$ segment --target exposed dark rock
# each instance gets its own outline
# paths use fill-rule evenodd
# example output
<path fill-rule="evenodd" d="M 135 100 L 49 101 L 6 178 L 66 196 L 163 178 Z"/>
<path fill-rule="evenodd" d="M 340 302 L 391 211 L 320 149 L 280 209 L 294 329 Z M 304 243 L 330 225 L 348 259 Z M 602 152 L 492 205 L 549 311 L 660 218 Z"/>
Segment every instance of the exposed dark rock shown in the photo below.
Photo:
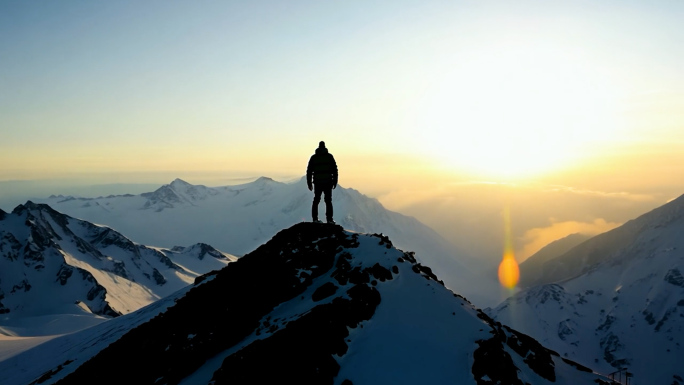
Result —
<path fill-rule="evenodd" d="M 524 358 L 524 362 L 536 373 L 540 376 L 552 382 L 555 382 L 555 365 L 551 357 L 551 353 L 538 342 L 532 338 L 524 334 L 505 327 L 510 335 L 507 339 L 506 343 L 510 347 L 519 355 Z"/>
<path fill-rule="evenodd" d="M 99 259 L 104 259 L 105 257 L 99 250 L 95 248 L 92 244 L 85 241 L 79 237 L 74 237 L 74 242 L 76 243 L 77 249 L 80 253 L 90 254 Z M 98 243 L 93 243 L 96 244 Z"/>
<path fill-rule="evenodd" d="M 412 270 L 416 273 L 420 274 L 424 277 L 429 280 L 433 280 L 439 283 L 443 286 L 445 286 L 444 285 L 443 281 L 439 280 L 429 267 L 421 265 L 420 263 L 417 263 L 413 262 L 416 263 L 412 266 Z"/>
<path fill-rule="evenodd" d="M 389 270 L 377 263 L 371 267 L 370 271 L 369 271 L 371 275 L 382 282 L 386 280 L 392 280 L 393 278 L 392 274 Z"/>
<path fill-rule="evenodd" d="M 0 232 L 3 235 L 0 239 L 0 253 L 7 259 L 11 261 L 15 261 L 19 259 L 23 246 L 16 238 L 12 233 Z M 7 248 L 4 246 L 8 246 Z"/>
<path fill-rule="evenodd" d="M 511 357 L 504 349 L 501 340 L 495 336 L 490 339 L 477 341 L 479 347 L 474 351 L 473 360 L 472 373 L 478 385 L 492 385 L 496 384 L 525 385 L 518 377 L 519 369 L 515 366 Z"/>
<path fill-rule="evenodd" d="M 58 383 L 61 384 L 80 384 L 95 378 L 102 378 L 101 373 L 106 370 L 108 374 L 102 383 L 119 384 L 130 380 L 128 373 L 137 373 L 136 381 L 140 383 L 176 383 L 195 370 L 211 357 L 238 343 L 257 329 L 261 319 L 277 305 L 301 295 L 316 277 L 329 271 L 334 266 L 339 246 L 350 248 L 359 245 L 354 236 L 348 238 L 340 226 L 318 226 L 312 223 L 300 223 L 275 235 L 270 241 L 222 269 L 209 275 L 215 277 L 210 280 L 198 279 L 202 284 L 193 288 L 171 308 L 151 321 L 132 330 Z M 346 317 L 363 317 L 365 305 L 374 296 L 350 291 L 349 295 L 355 311 Z M 317 310 L 299 324 L 303 325 L 320 318 L 324 311 L 340 311 L 336 305 L 333 310 Z M 312 368 L 311 363 L 299 361 L 293 363 L 303 377 Z M 112 361 L 127 367 L 126 371 L 108 371 Z M 301 280 L 296 273 L 301 270 L 311 270 L 311 277 Z M 259 357 L 261 349 L 250 348 L 250 357 Z M 296 326 L 296 322 L 291 322 L 277 334 Z M 216 295 L 216 293 L 239 293 L 250 295 Z M 290 332 L 278 338 L 288 341 Z M 316 363 L 329 362 L 328 358 L 320 358 Z M 341 312 L 341 321 L 344 326 L 347 319 Z M 205 314 L 201 318 L 195 314 Z"/>
<path fill-rule="evenodd" d="M 336 298 L 330 303 L 318 306 L 266 340 L 259 340 L 227 358 L 212 379 L 216 385 L 227 384 L 242 384 L 294 382 L 300 384 L 332 384 L 339 370 L 339 365 L 332 355 L 343 356 L 348 348 L 344 339 L 349 335 L 348 327 L 354 328 L 363 320 L 370 319 L 380 301 L 379 293 L 365 285 L 357 285 L 348 291 L 352 300 Z M 261 369 L 268 362 L 268 370 Z"/>
<path fill-rule="evenodd" d="M 574 325 L 575 327 L 575 322 L 570 319 L 566 319 L 558 324 L 558 329 L 557 334 L 560 339 L 564 341 L 567 341 L 568 337 L 574 334 L 573 327 Z"/>
<path fill-rule="evenodd" d="M 349 262 L 352 257 L 347 252 L 342 252 L 336 263 L 336 268 L 331 275 L 336 279 L 339 284 L 343 286 L 348 283 L 357 284 L 370 282 L 370 276 L 368 273 L 368 268 L 362 270 L 359 266 L 352 268 Z"/>
<path fill-rule="evenodd" d="M 132 277 L 130 277 L 129 273 L 125 266 L 125 263 L 122 261 L 114 260 L 112 264 L 113 267 L 110 269 L 104 269 L 102 270 L 108 271 L 119 276 L 127 279 L 132 280 Z"/>
<path fill-rule="evenodd" d="M 665 324 L 668 319 L 672 314 L 677 312 L 677 308 L 669 308 L 663 316 L 658 322 L 654 330 L 657 332 L 661 330 L 661 329 Z"/>
<path fill-rule="evenodd" d="M 161 286 L 162 285 L 166 284 L 167 281 L 165 277 L 155 268 L 153 270 L 153 278 L 156 284 Z"/>
<path fill-rule="evenodd" d="M 385 245 L 387 249 L 390 249 L 392 246 L 392 242 L 390 241 L 388 236 L 381 234 L 383 233 L 379 234 L 376 233 L 371 235 L 380 238 L 379 246 L 380 245 Z"/>
<path fill-rule="evenodd" d="M 523 384 L 516 374 L 520 371 L 514 364 L 511 357 L 504 348 L 503 342 L 514 352 L 521 357 L 526 365 L 541 377 L 553 382 L 556 380 L 555 364 L 551 356 L 559 356 L 558 353 L 542 346 L 538 341 L 527 335 L 514 330 L 495 321 L 485 313 L 478 309 L 478 317 L 488 323 L 492 329 L 493 338 L 486 340 L 477 340 L 479 347 L 474 354 L 475 360 L 472 370 L 478 385 L 487 385 L 500 383 L 505 384 Z"/>
<path fill-rule="evenodd" d="M 493 319 L 480 309 L 477 309 L 477 314 L 478 318 L 482 319 L 490 325 L 494 326 L 496 325 L 500 326 L 501 324 Z"/>
<path fill-rule="evenodd" d="M 624 348 L 624 347 L 618 337 L 614 333 L 610 333 L 600 340 L 600 345 L 604 351 L 604 360 L 609 363 L 612 367 L 621 368 L 629 365 L 629 361 L 627 359 L 615 357 L 615 353 L 619 350 Z"/>
<path fill-rule="evenodd" d="M 2 302 L 2 301 L 4 298 L 4 294 L 1 288 L 0 289 L 0 314 L 5 314 L 10 312 L 10 309 L 7 308 Z"/>
<path fill-rule="evenodd" d="M 172 269 L 177 270 L 182 270 L 179 266 L 174 263 L 173 262 L 170 258 L 163 253 L 157 250 L 146 248 L 148 247 L 142 246 L 137 246 L 138 249 L 142 249 L 153 252 L 156 257 L 166 266 Z M 140 251 L 138 251 L 138 256 L 140 253 Z"/>
<path fill-rule="evenodd" d="M 675 268 L 670 270 L 666 273 L 666 274 L 664 278 L 665 281 L 676 286 L 683 287 L 684 287 L 684 277 L 679 270 L 680 269 Z"/>
<path fill-rule="evenodd" d="M 200 251 L 198 257 L 198 259 L 203 260 L 205 256 L 209 255 L 210 256 L 214 258 L 222 260 L 227 258 L 223 255 L 223 254 L 213 247 L 204 243 L 199 243 Z"/>
<path fill-rule="evenodd" d="M 54 375 L 64 369 L 64 367 L 68 365 L 74 361 L 71 360 L 67 360 L 62 364 L 58 365 L 58 367 L 54 369 L 50 370 L 43 374 L 37 379 L 29 384 L 29 385 L 33 385 L 40 384 L 50 379 Z"/>
<path fill-rule="evenodd" d="M 594 371 L 593 370 L 574 361 L 570 360 L 566 358 L 562 358 L 563 361 L 568 364 L 575 367 L 576 368 L 581 371 L 592 373 Z"/>
<path fill-rule="evenodd" d="M 642 313 L 645 317 L 646 322 L 650 325 L 651 325 L 655 324 L 656 320 L 655 319 L 654 314 L 647 310 L 644 310 Z"/>
<path fill-rule="evenodd" d="M 412 263 L 417 263 L 416 259 L 415 258 L 415 252 L 405 252 L 403 256 L 404 259 Z"/>
<path fill-rule="evenodd" d="M 29 292 L 32 287 L 26 278 L 17 285 L 13 285 L 12 289 L 9 293 L 14 293 L 20 290 L 22 290 L 25 292 Z"/>
<path fill-rule="evenodd" d="M 102 296 L 106 291 L 103 286 L 98 285 L 96 286 L 91 288 L 88 293 L 86 298 L 90 301 L 91 301 L 98 297 Z"/>
<path fill-rule="evenodd" d="M 90 241 L 90 245 L 98 245 L 105 248 L 113 245 L 124 250 L 126 250 L 139 255 L 139 252 L 135 244 L 127 238 L 118 233 L 110 228 L 98 228 L 98 232 Z"/>
<path fill-rule="evenodd" d="M 598 326 L 596 330 L 599 331 L 605 331 L 609 330 L 616 319 L 613 315 L 607 314 L 603 322 Z M 644 314 L 648 313 L 646 312 L 646 310 Z"/>
<path fill-rule="evenodd" d="M 72 267 L 65 264 L 63 264 L 58 272 L 57 277 L 57 281 L 59 281 L 61 285 L 66 285 L 68 278 L 72 276 L 73 272 L 73 268 Z"/>

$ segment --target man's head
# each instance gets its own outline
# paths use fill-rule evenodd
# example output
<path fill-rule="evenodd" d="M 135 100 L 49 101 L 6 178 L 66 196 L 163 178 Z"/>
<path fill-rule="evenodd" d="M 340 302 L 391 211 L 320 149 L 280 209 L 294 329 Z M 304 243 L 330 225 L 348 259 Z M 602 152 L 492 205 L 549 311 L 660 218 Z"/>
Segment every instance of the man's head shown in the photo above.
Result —
<path fill-rule="evenodd" d="M 319 144 L 319 148 L 325 148 L 325 143 L 324 141 L 320 141 Z"/>

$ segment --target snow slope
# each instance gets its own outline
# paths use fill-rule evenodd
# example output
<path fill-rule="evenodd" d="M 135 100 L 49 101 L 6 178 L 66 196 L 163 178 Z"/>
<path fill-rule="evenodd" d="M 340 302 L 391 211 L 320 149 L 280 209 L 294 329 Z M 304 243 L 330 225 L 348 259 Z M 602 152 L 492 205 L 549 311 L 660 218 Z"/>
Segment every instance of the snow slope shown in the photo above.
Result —
<path fill-rule="evenodd" d="M 43 204 L 36 204 L 30 201 L 9 213 L 0 213 L 0 334 L 15 336 L 30 336 L 66 333 L 82 326 L 89 326 L 105 319 L 134 311 L 172 293 L 193 282 L 197 276 L 223 267 L 236 258 L 204 244 L 168 249 L 146 247 L 131 241 L 111 228 L 100 226 L 62 214 Z"/>
<path fill-rule="evenodd" d="M 518 286 L 524 288 L 532 286 L 539 280 L 543 280 L 544 269 L 546 262 L 554 259 L 564 254 L 574 247 L 590 239 L 592 237 L 584 234 L 575 233 L 550 243 L 520 264 L 520 279 Z"/>
<path fill-rule="evenodd" d="M 133 377 L 138 384 L 195 384 L 287 383 L 310 384 L 494 384 L 607 384 L 606 378 L 547 349 L 531 338 L 494 321 L 462 297 L 447 289 L 428 267 L 417 262 L 413 254 L 394 248 L 389 238 L 380 234 L 359 234 L 328 224 L 301 223 L 281 231 L 265 244 L 219 271 L 200 277 L 195 284 L 147 307 L 79 332 L 58 338 L 0 362 L 0 383 L 7 385 L 44 384 L 128 384 Z M 240 291 L 240 295 L 223 295 Z"/>
<path fill-rule="evenodd" d="M 634 376 L 635 383 L 682 384 L 684 376 L 684 281 L 684 201 L 682 196 L 611 231 L 588 240 L 546 264 L 545 273 L 539 279 L 544 283 L 525 290 L 508 299 L 494 309 L 486 309 L 487 313 L 497 320 L 532 336 L 551 348 L 574 360 L 607 372 L 626 367 Z"/>
<path fill-rule="evenodd" d="M 164 247 L 202 242 L 239 256 L 251 251 L 268 240 L 274 233 L 300 222 L 311 220 L 312 193 L 307 189 L 305 177 L 294 183 L 284 183 L 263 177 L 253 182 L 233 186 L 211 187 L 190 184 L 178 179 L 150 193 L 93 198 L 53 197 L 43 201 L 59 211 L 75 217 L 112 227 L 139 243 Z M 351 231 L 383 233 L 398 240 L 397 247 L 416 252 L 423 262 L 439 272 L 447 285 L 481 306 L 494 305 L 504 299 L 495 276 L 487 277 L 479 276 L 467 266 L 468 257 L 434 231 L 414 218 L 387 210 L 375 199 L 370 198 L 353 189 L 338 186 L 332 193 L 336 222 Z M 321 201 L 319 212 L 323 215 L 325 208 Z"/>

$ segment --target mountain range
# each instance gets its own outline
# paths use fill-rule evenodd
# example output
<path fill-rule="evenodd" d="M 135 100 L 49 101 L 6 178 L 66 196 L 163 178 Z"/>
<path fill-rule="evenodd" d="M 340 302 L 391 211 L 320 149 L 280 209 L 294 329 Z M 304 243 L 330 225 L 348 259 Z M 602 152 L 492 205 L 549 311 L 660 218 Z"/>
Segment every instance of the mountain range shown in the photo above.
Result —
<path fill-rule="evenodd" d="M 178 178 L 152 192 L 135 195 L 131 194 L 88 198 L 68 196 L 53 196 L 38 201 L 70 216 L 113 228 L 138 243 L 167 248 L 180 244 L 204 243 L 236 256 L 244 255 L 265 242 L 276 232 L 300 222 L 311 220 L 312 193 L 307 189 L 305 178 L 289 183 L 279 182 L 267 177 L 262 177 L 252 182 L 236 185 L 213 187 L 190 184 Z M 356 190 L 339 186 L 333 192 L 333 202 L 336 222 L 348 230 L 369 233 L 382 233 L 395 239 L 398 248 L 416 253 L 423 263 L 439 271 L 446 285 L 480 306 L 493 306 L 505 298 L 494 275 L 486 276 L 478 271 L 476 261 L 418 220 L 386 209 L 378 200 L 368 197 Z M 326 210 L 321 202 L 320 213 Z"/>
<path fill-rule="evenodd" d="M 84 330 L 57 338 L 0 362 L 0 383 L 7 385 L 60 384 L 206 384 L 279 383 L 360 385 L 384 383 L 407 384 L 608 384 L 607 378 L 547 348 L 532 338 L 492 319 L 464 298 L 448 289 L 429 267 L 420 263 L 413 253 L 397 249 L 386 235 L 349 232 L 337 225 L 300 223 L 279 232 L 263 245 L 221 269 L 198 277 L 195 282 L 167 297 L 138 310 Z"/>
<path fill-rule="evenodd" d="M 87 329 L 48 341 L 23 353 L 0 358 L 0 383 L 82 383 L 103 372 L 109 363 L 130 367 L 168 383 L 225 383 L 270 380 L 256 365 L 282 360 L 283 364 L 268 370 L 312 383 L 350 383 L 383 382 L 381 374 L 398 383 L 416 382 L 417 374 L 406 368 L 412 363 L 433 382 L 497 383 L 549 383 L 549 365 L 558 383 L 601 383 L 605 377 L 592 372 L 630 374 L 639 383 L 684 384 L 681 362 L 684 331 L 684 236 L 684 195 L 615 229 L 590 239 L 577 234 L 550 244 L 521 265 L 521 291 L 493 308 L 478 309 L 442 277 L 441 273 L 475 293 L 488 285 L 470 274 L 448 250 L 449 244 L 437 236 L 437 247 L 425 241 L 433 232 L 412 218 L 385 210 L 379 203 L 351 189 L 337 188 L 338 213 L 361 211 L 351 225 L 362 227 L 387 226 L 399 234 L 422 228 L 414 244 L 432 246 L 425 257 L 392 243 L 386 234 L 308 223 L 306 219 L 276 231 L 277 235 L 239 258 L 200 242 L 188 247 L 144 246 L 110 227 L 80 219 L 83 213 L 134 226 L 136 218 L 147 223 L 147 235 L 162 237 L 177 228 L 198 233 L 207 222 L 220 222 L 228 205 L 236 216 L 226 223 L 244 235 L 259 233 L 235 224 L 254 214 L 261 218 L 297 198 L 296 186 L 263 178 L 248 184 L 218 188 L 191 185 L 177 179 L 152 193 L 94 198 L 50 197 L 51 202 L 81 213 L 76 216 L 62 214 L 46 204 L 25 203 L 9 214 L 0 210 L 0 335 L 22 335 L 22 326 L 41 321 L 48 335 L 54 314 L 67 314 L 53 330 L 63 329 L 63 324 L 79 318 L 72 330 Z M 452 311 L 462 329 L 454 330 L 440 309 L 453 309 L 452 297 L 470 315 Z M 468 358 L 468 365 L 448 363 L 435 351 Z M 406 278 L 405 270 L 428 280 L 425 288 Z M 306 194 L 301 201 L 292 212 L 309 213 L 310 205 Z M 314 375 L 296 359 L 321 363 Z M 131 354 L 140 343 L 152 346 L 146 356 Z M 282 208 L 270 226 L 290 220 Z M 319 362 L 321 349 L 333 353 L 333 361 Z M 486 326 L 475 331 L 468 320 L 473 316 Z M 337 322 L 342 322 L 348 331 L 340 343 Z M 241 375 L 236 361 L 251 362 Z M 375 316 L 389 302 L 392 307 L 381 318 Z M 359 284 L 378 292 L 379 301 Z M 546 370 L 537 367 L 538 360 L 549 363 Z M 475 364 L 487 356 L 485 369 Z M 361 340 L 355 337 L 361 329 L 367 329 Z M 482 330 L 496 337 L 482 339 Z M 410 355 L 411 348 L 427 360 Z M 134 364 L 122 356 L 139 357 Z M 159 353 L 161 345 L 174 353 Z M 439 339 L 455 346 L 440 346 Z M 325 338 L 330 328 L 338 331 Z"/>
<path fill-rule="evenodd" d="M 83 321 L 74 322 L 74 318 L 87 318 L 89 324 L 95 323 L 137 310 L 175 292 L 191 283 L 200 275 L 223 267 L 237 258 L 200 242 L 187 247 L 155 248 L 135 243 L 110 227 L 96 225 L 58 212 L 47 205 L 30 202 L 17 206 L 11 214 L 0 211 L 0 334 L 27 336 L 23 326 L 40 322 L 46 325 L 40 333 L 49 334 L 57 326 L 61 332 L 69 331 L 68 324 L 73 324 L 75 329 L 82 327 Z"/>
<path fill-rule="evenodd" d="M 567 357 L 605 372 L 626 368 L 639 383 L 684 384 L 684 368 L 682 364 L 684 356 L 684 263 L 684 195 L 617 228 L 592 238 L 537 266 L 540 274 L 529 279 L 530 287 L 518 293 L 493 309 L 484 309 L 491 317 L 531 336 Z"/>

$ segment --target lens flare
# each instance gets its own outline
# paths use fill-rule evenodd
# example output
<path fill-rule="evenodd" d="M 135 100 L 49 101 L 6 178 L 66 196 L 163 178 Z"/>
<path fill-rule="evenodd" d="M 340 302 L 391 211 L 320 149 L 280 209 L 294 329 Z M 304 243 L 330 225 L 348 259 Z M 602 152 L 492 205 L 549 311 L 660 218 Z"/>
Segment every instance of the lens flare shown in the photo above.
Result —
<path fill-rule="evenodd" d="M 512 256 L 505 256 L 499 266 L 498 271 L 498 275 L 501 285 L 509 289 L 513 289 L 517 284 L 520 276 L 518 263 L 516 262 L 514 257 Z"/>
<path fill-rule="evenodd" d="M 514 289 L 520 278 L 519 266 L 515 258 L 511 233 L 511 228 L 510 211 L 507 206 L 504 210 L 504 249 L 502 262 L 500 264 L 498 270 L 498 277 L 501 285 L 509 289 Z"/>

